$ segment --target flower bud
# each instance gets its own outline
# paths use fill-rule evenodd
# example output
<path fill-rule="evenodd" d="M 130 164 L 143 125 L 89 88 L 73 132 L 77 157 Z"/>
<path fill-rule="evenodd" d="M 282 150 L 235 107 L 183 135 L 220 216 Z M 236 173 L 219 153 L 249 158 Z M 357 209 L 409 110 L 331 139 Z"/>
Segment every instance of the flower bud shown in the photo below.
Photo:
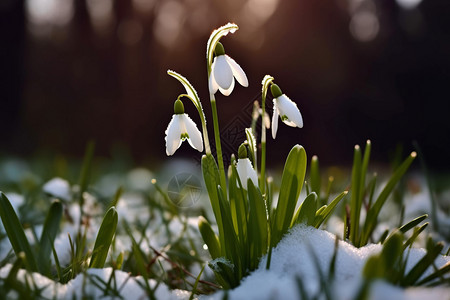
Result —
<path fill-rule="evenodd" d="M 216 45 L 215 50 L 215 52 L 214 50 L 216 56 L 224 55 L 225 53 L 224 47 L 223 46 L 219 41 Z"/>
<path fill-rule="evenodd" d="M 243 159 L 248 158 L 247 153 L 247 148 L 245 144 L 243 143 L 239 146 L 238 153 L 238 157 L 239 159 Z"/>
<path fill-rule="evenodd" d="M 280 97 L 283 93 L 282 92 L 278 85 L 272 83 L 271 86 L 271 92 L 273 97 L 276 98 Z"/>
<path fill-rule="evenodd" d="M 178 114 L 184 114 L 184 106 L 181 100 L 177 99 L 174 104 L 174 114 L 180 115 Z"/>

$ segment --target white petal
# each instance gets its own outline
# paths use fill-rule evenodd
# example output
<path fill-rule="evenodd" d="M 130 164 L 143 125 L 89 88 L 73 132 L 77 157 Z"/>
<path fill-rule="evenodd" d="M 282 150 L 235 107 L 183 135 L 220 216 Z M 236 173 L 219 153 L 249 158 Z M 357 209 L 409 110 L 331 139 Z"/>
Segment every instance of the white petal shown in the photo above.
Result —
<path fill-rule="evenodd" d="M 232 71 L 224 55 L 220 55 L 215 58 L 215 65 L 213 69 L 212 67 L 212 72 L 214 72 L 214 76 L 215 80 L 219 86 L 221 88 L 225 90 L 229 89 L 233 81 L 234 80 Z"/>
<path fill-rule="evenodd" d="M 232 92 L 234 88 L 235 84 L 235 82 L 234 78 L 232 78 L 232 82 L 229 88 L 227 89 L 222 89 L 219 85 L 219 89 L 222 94 L 226 96 L 229 96 Z"/>
<path fill-rule="evenodd" d="M 274 140 L 276 137 L 277 130 L 278 126 L 278 116 L 277 99 L 273 99 L 273 108 L 272 125 L 272 136 Z"/>
<path fill-rule="evenodd" d="M 180 115 L 183 119 L 184 125 L 187 133 L 189 137 L 188 140 L 189 144 L 195 149 L 202 153 L 203 149 L 203 142 L 201 133 L 194 122 L 187 114 Z"/>
<path fill-rule="evenodd" d="M 174 154 L 176 150 L 180 147 L 181 143 L 181 138 L 180 115 L 173 115 L 171 120 L 165 132 L 166 136 L 165 138 L 166 142 L 166 154 L 169 156 Z"/>
<path fill-rule="evenodd" d="M 237 169 L 238 174 L 242 184 L 242 187 L 247 190 L 247 183 L 248 179 L 251 179 L 254 185 L 257 186 L 258 182 L 256 171 L 254 169 L 249 159 L 247 158 L 243 158 L 245 159 L 238 159 L 238 162 L 236 167 Z"/>
<path fill-rule="evenodd" d="M 233 75 L 240 84 L 245 87 L 248 87 L 248 80 L 246 75 L 242 68 L 236 62 L 236 61 L 227 55 L 225 55 L 225 57 L 228 63 L 231 68 Z"/>
<path fill-rule="evenodd" d="M 289 119 L 282 121 L 286 124 L 293 127 L 297 127 L 302 128 L 303 126 L 303 120 L 300 112 L 298 108 L 296 103 L 291 100 L 284 94 L 277 98 L 277 105 L 279 112 L 280 116 L 285 116 Z"/>
<path fill-rule="evenodd" d="M 216 81 L 214 76 L 214 72 L 213 71 L 210 73 L 209 82 L 209 88 L 210 94 L 214 95 L 217 91 L 219 87 Z M 214 70 L 216 61 L 216 58 L 214 58 L 214 60 L 212 64 L 211 69 Z"/>

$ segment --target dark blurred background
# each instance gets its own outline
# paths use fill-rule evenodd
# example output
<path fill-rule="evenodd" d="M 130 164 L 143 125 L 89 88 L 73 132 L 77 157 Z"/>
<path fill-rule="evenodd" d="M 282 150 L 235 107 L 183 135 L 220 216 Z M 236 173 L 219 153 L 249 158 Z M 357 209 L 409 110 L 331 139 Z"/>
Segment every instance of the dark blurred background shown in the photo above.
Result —
<path fill-rule="evenodd" d="M 184 90 L 178 82 L 166 74 L 167 69 L 172 69 L 186 76 L 199 92 L 210 126 L 212 122 L 208 98 L 205 56 L 206 42 L 212 30 L 230 21 L 238 24 L 241 30 L 222 39 L 226 50 L 246 71 L 250 84 L 247 89 L 237 85 L 231 96 L 227 97 L 217 94 L 220 123 L 227 153 L 236 152 L 241 139 L 239 132 L 250 123 L 250 114 L 253 100 L 258 99 L 263 76 L 270 73 L 286 94 L 298 104 L 304 119 L 304 129 L 292 128 L 280 124 L 276 141 L 272 141 L 269 131 L 268 154 L 270 163 L 283 160 L 291 147 L 297 143 L 304 145 L 309 155 L 317 154 L 324 164 L 344 164 L 351 161 L 353 146 L 372 139 L 375 160 L 387 160 L 399 145 L 403 145 L 405 152 L 413 150 L 412 141 L 418 142 L 430 167 L 441 170 L 450 167 L 449 151 L 450 139 L 449 105 L 450 73 L 450 1 L 446 0 L 182 0 L 0 0 L 0 152 L 27 157 L 41 151 L 77 156 L 82 154 L 88 140 L 95 139 L 98 155 L 108 156 L 114 148 L 125 148 L 136 161 L 157 162 L 166 161 L 164 133 L 173 112 L 173 102 Z M 199 157 L 195 150 L 184 144 L 175 156 Z M 187 112 L 199 124 L 199 119 L 192 105 L 185 103 Z"/>

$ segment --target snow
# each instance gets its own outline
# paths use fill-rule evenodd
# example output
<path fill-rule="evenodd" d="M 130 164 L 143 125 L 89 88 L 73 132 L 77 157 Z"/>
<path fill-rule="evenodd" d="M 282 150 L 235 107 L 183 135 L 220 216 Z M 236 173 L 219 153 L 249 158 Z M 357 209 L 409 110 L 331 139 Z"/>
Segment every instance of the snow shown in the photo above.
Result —
<path fill-rule="evenodd" d="M 88 269 L 85 274 L 81 274 L 64 285 L 56 282 L 38 273 L 33 273 L 28 276 L 24 270 L 20 270 L 16 277 L 23 281 L 32 279 L 37 287 L 43 288 L 42 297 L 49 299 L 55 298 L 58 299 L 82 299 L 85 295 L 93 299 L 114 299 L 112 294 L 105 295 L 104 290 L 113 272 L 112 268 L 105 268 L 103 269 Z M 147 299 L 145 291 L 140 284 L 144 283 L 144 280 L 141 276 L 133 277 L 127 273 L 119 270 L 114 270 L 115 284 L 111 282 L 111 287 L 116 286 L 120 296 L 124 299 Z M 179 290 L 170 290 L 165 284 L 161 283 L 157 286 L 157 282 L 154 280 L 148 280 L 149 284 L 152 289 L 158 286 L 154 292 L 156 299 L 181 300 L 190 298 L 190 292 Z M 6 278 L 11 270 L 12 265 L 9 264 L 0 269 L 0 278 Z"/>
<path fill-rule="evenodd" d="M 228 292 L 229 299 L 300 299 L 297 278 L 301 280 L 307 293 L 311 297 L 322 292 L 323 288 L 320 284 L 320 277 L 314 262 L 315 256 L 320 268 L 326 276 L 327 274 L 334 251 L 335 236 L 327 231 L 320 230 L 300 224 L 293 228 L 282 240 L 273 251 L 270 269 L 266 271 L 266 256 L 262 259 L 258 269 L 245 278 L 238 287 Z M 329 283 L 333 299 L 353 299 L 362 286 L 362 270 L 367 259 L 371 256 L 381 251 L 381 244 L 371 244 L 358 249 L 343 241 L 339 241 L 336 263 L 335 280 Z M 370 291 L 370 299 L 417 299 L 418 294 L 435 299 L 444 299 L 450 295 L 450 288 L 410 288 L 402 289 L 382 281 L 374 282 Z M 408 271 L 424 254 L 426 250 L 412 248 L 409 255 L 407 269 Z M 435 263 L 438 268 L 450 262 L 450 257 L 439 256 Z M 220 291 L 213 295 L 202 297 L 206 299 L 222 299 L 224 292 Z"/>
<path fill-rule="evenodd" d="M 62 200 L 68 201 L 71 199 L 70 184 L 65 180 L 61 178 L 57 177 L 54 178 L 50 180 L 51 181 L 46 182 L 42 188 L 44 192 L 54 197 L 58 198 Z"/>

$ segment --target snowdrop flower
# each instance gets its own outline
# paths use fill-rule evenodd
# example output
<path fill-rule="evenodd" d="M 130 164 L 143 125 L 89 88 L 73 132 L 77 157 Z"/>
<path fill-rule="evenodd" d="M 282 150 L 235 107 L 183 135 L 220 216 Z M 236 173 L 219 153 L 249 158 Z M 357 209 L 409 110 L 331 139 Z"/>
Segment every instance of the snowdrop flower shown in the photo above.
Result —
<path fill-rule="evenodd" d="M 215 49 L 215 53 L 216 55 L 211 66 L 211 71 L 209 79 L 209 89 L 211 94 L 215 94 L 219 90 L 222 94 L 226 96 L 230 95 L 234 88 L 235 82 L 235 78 L 242 86 L 247 87 L 249 82 L 245 73 L 239 65 L 232 58 L 225 54 L 224 46 L 219 42 L 218 42 Z"/>
<path fill-rule="evenodd" d="M 166 136 L 165 138 L 166 144 L 166 154 L 169 156 L 174 154 L 176 150 L 180 147 L 181 143 L 187 139 L 188 143 L 195 149 L 201 152 L 203 151 L 203 143 L 201 134 L 196 125 L 193 121 L 188 115 L 184 113 L 184 108 L 183 104 L 180 99 L 176 99 L 174 106 L 174 114 L 165 132 Z"/>
<path fill-rule="evenodd" d="M 278 115 L 281 119 L 287 126 L 296 127 L 303 128 L 303 121 L 302 116 L 295 102 L 289 99 L 286 95 L 282 93 L 280 88 L 275 84 L 271 84 L 271 91 L 273 97 L 274 97 L 273 101 L 274 107 L 273 105 L 272 128 L 272 135 L 273 139 L 275 139 L 278 127 Z"/>
<path fill-rule="evenodd" d="M 238 151 L 238 160 L 236 168 L 243 188 L 247 191 L 247 182 L 249 178 L 252 181 L 255 186 L 258 186 L 258 179 L 257 174 L 251 163 L 250 159 L 247 156 L 247 150 L 245 145 L 241 144 Z"/>

